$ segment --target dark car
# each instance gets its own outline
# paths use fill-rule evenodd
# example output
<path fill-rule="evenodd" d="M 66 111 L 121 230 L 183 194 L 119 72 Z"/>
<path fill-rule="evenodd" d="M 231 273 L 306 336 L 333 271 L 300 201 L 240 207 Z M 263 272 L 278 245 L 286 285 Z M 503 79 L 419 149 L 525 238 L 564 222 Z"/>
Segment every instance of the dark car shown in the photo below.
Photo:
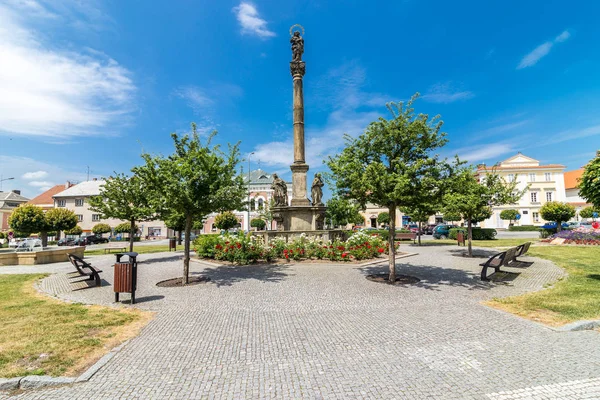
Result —
<path fill-rule="evenodd" d="M 435 228 L 438 224 L 427 224 L 427 225 L 423 227 L 424 234 L 430 235 L 434 233 L 433 232 Z"/>
<path fill-rule="evenodd" d="M 542 226 L 540 227 L 543 229 L 557 229 L 557 223 L 555 222 L 549 222 Z M 566 229 L 569 228 L 569 224 L 565 222 L 564 221 L 561 225 L 562 229 Z"/>
<path fill-rule="evenodd" d="M 433 231 L 433 238 L 436 239 L 447 239 L 449 236 L 449 230 L 457 227 L 456 225 L 440 224 L 435 227 Z"/>
<path fill-rule="evenodd" d="M 110 241 L 107 239 L 97 235 L 92 235 L 84 237 L 83 236 L 84 241 L 83 245 L 90 245 L 102 243 L 107 243 Z"/>
<path fill-rule="evenodd" d="M 57 243 L 58 246 L 72 246 L 74 242 L 77 239 L 69 238 L 61 238 Z"/>

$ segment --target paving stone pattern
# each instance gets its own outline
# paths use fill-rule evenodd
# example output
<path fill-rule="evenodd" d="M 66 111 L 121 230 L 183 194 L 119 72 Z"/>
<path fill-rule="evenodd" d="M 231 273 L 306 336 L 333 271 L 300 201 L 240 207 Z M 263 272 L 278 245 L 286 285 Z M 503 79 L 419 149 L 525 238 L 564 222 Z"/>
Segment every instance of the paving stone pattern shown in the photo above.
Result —
<path fill-rule="evenodd" d="M 366 280 L 363 275 L 385 271 L 386 265 L 367 266 L 306 264 L 244 267 L 218 267 L 192 263 L 192 273 L 210 276 L 211 283 L 182 288 L 157 288 L 156 282 L 181 275 L 181 255 L 158 254 L 140 255 L 138 303 L 139 308 L 158 311 L 155 319 L 107 363 L 89 382 L 24 392 L 13 397 L 27 399 L 202 399 L 306 398 L 311 399 L 573 399 L 598 398 L 600 383 L 600 335 L 596 331 L 558 332 L 529 321 L 480 305 L 481 300 L 536 290 L 564 275 L 561 269 L 547 261 L 524 257 L 534 265 L 503 282 L 482 283 L 478 278 L 480 259 L 468 259 L 456 256 L 457 248 L 447 246 L 417 247 L 402 245 L 403 249 L 420 253 L 400 260 L 397 271 L 422 278 L 417 285 L 395 287 Z M 113 305 L 111 256 L 90 257 L 92 264 L 101 268 L 105 286 L 74 291 L 67 274 L 68 265 L 56 265 L 58 273 L 44 279 L 39 288 L 64 300 Z"/>

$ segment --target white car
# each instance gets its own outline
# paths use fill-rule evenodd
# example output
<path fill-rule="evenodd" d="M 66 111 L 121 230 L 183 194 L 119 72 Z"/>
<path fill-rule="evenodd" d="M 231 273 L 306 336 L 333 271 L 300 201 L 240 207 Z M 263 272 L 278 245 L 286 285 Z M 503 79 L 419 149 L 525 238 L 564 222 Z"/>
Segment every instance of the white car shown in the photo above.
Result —
<path fill-rule="evenodd" d="M 28 239 L 23 240 L 16 246 L 15 251 L 28 251 L 41 250 L 43 249 L 42 245 L 42 241 L 40 239 L 30 238 L 26 238 Z"/>

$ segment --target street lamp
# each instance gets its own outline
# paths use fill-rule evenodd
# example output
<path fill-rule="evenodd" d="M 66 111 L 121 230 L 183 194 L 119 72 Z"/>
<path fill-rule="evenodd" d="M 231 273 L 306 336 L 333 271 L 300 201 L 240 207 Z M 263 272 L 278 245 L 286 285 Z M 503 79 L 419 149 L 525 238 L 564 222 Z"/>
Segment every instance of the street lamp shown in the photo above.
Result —
<path fill-rule="evenodd" d="M 1 175 L 0 176 L 0 191 L 2 191 L 2 182 L 5 181 L 9 180 L 13 180 L 15 179 L 14 177 L 6 178 L 3 179 Z"/>
<path fill-rule="evenodd" d="M 247 215 L 247 232 L 251 231 L 250 230 L 250 189 L 251 175 L 251 171 L 250 156 L 254 154 L 255 154 L 255 152 L 251 152 L 248 156 L 248 194 Z"/>

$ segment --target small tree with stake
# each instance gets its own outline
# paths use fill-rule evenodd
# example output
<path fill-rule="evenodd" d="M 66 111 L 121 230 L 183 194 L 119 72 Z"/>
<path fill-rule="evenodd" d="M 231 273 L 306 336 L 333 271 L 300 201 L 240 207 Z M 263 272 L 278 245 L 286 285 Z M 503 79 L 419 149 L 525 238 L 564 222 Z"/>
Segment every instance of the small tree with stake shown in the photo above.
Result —
<path fill-rule="evenodd" d="M 219 229 L 223 230 L 227 230 L 231 229 L 235 227 L 239 224 L 239 221 L 233 212 L 227 211 L 217 215 L 215 218 L 215 226 Z"/>
<path fill-rule="evenodd" d="M 364 224 L 364 217 L 360 214 L 358 205 L 346 199 L 338 197 L 332 197 L 326 203 L 326 213 L 325 217 L 326 219 L 332 227 L 343 226 L 350 224 Z"/>
<path fill-rule="evenodd" d="M 175 213 L 185 215 L 185 230 L 183 275 L 182 284 L 189 284 L 190 240 L 190 235 L 194 220 L 200 221 L 212 212 L 244 208 L 244 199 L 247 195 L 247 187 L 242 177 L 238 174 L 239 152 L 239 144 L 230 147 L 227 153 L 223 152 L 218 145 L 210 146 L 216 132 L 212 132 L 204 144 L 200 139 L 196 125 L 192 123 L 192 133 L 181 137 L 175 133 L 171 134 L 176 151 L 167 157 L 142 154 L 145 165 L 134 168 L 135 174 L 141 177 L 151 190 L 150 203 L 161 216 Z"/>
<path fill-rule="evenodd" d="M 514 221 L 516 220 L 519 213 L 517 210 L 511 209 L 507 209 L 509 210 L 503 210 L 500 214 L 500 218 L 503 220 L 509 220 L 509 226 L 512 226 Z"/>
<path fill-rule="evenodd" d="M 48 224 L 42 208 L 31 204 L 22 204 L 12 212 L 8 220 L 10 228 L 18 232 L 29 235 L 33 233 L 40 233 L 42 238 L 42 245 L 46 247 L 47 238 Z"/>
<path fill-rule="evenodd" d="M 437 116 L 431 119 L 425 114 L 415 115 L 412 105 L 418 96 L 418 93 L 407 103 L 390 103 L 386 106 L 392 115 L 391 119 L 380 118 L 369 125 L 364 133 L 357 138 L 345 136 L 346 146 L 341 153 L 325 161 L 331 170 L 330 179 L 335 182 L 335 188 L 338 195 L 355 201 L 364 209 L 367 203 L 375 204 L 388 209 L 390 219 L 389 230 L 389 282 L 395 282 L 395 257 L 396 251 L 394 242 L 396 211 L 398 206 L 411 207 L 419 201 L 420 182 L 425 179 L 435 179 L 441 184 L 453 168 L 444 160 L 440 160 L 435 152 L 446 144 L 447 140 L 441 130 L 442 123 Z"/>
<path fill-rule="evenodd" d="M 156 214 L 154 210 L 150 205 L 148 187 L 142 179 L 135 175 L 131 176 L 127 176 L 123 174 L 117 174 L 106 179 L 100 190 L 100 195 L 89 197 L 90 210 L 101 213 L 102 218 L 113 218 L 128 221 L 129 225 L 129 251 L 132 252 L 136 230 L 136 222 L 152 220 L 156 218 Z"/>
<path fill-rule="evenodd" d="M 377 215 L 377 222 L 381 225 L 387 226 L 389 224 L 390 220 L 390 216 L 388 212 L 382 212 Z"/>
<path fill-rule="evenodd" d="M 61 208 L 54 208 L 49 210 L 45 214 L 45 218 L 47 222 L 47 229 L 57 232 L 56 239 L 59 239 L 59 232 L 68 230 L 73 228 L 77 225 L 78 221 L 76 214 L 72 211 L 67 209 Z"/>
<path fill-rule="evenodd" d="M 574 207 L 567 203 L 560 202 L 554 201 L 546 202 L 540 209 L 540 214 L 542 218 L 548 221 L 552 221 L 556 222 L 557 226 L 557 231 L 561 231 L 562 227 L 562 223 L 568 221 L 575 216 L 576 211 Z"/>
<path fill-rule="evenodd" d="M 250 226 L 257 229 L 258 230 L 264 230 L 266 226 L 266 222 L 264 220 L 257 218 L 251 219 Z"/>
<path fill-rule="evenodd" d="M 101 223 L 94 225 L 92 229 L 92 232 L 97 235 L 101 235 L 105 233 L 110 233 L 112 230 L 110 226 L 108 224 L 104 223 Z"/>

